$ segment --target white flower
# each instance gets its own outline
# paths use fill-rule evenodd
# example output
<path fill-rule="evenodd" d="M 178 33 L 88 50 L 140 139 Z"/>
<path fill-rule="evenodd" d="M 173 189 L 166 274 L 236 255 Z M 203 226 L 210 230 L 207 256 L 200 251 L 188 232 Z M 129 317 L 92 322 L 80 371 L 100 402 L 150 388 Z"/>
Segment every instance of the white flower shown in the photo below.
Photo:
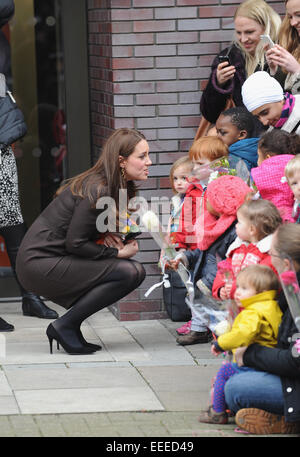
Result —
<path fill-rule="evenodd" d="M 287 178 L 284 176 L 283 176 L 280 181 L 282 183 L 286 183 L 287 182 Z"/>
<path fill-rule="evenodd" d="M 219 336 L 230 331 L 231 330 L 231 326 L 229 322 L 226 320 L 224 320 L 220 322 L 215 326 L 214 333 L 218 336 Z"/>
<path fill-rule="evenodd" d="M 144 225 L 149 232 L 155 232 L 159 231 L 159 227 L 160 225 L 159 220 L 155 213 L 151 211 L 147 211 L 142 217 L 142 221 Z"/>

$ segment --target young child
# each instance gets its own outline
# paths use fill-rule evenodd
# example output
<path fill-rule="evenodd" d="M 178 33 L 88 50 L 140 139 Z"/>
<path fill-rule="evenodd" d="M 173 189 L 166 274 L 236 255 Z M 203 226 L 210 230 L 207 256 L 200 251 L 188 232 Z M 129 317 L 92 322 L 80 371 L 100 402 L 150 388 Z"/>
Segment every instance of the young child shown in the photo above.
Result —
<path fill-rule="evenodd" d="M 295 199 L 293 209 L 292 216 L 299 225 L 300 221 L 300 153 L 288 162 L 285 168 L 285 176 Z"/>
<path fill-rule="evenodd" d="M 177 269 L 179 261 L 183 262 L 190 269 L 195 290 L 195 297 L 199 303 L 204 297 L 203 290 L 210 292 L 217 272 L 217 257 L 224 259 L 227 250 L 236 237 L 235 227 L 238 208 L 242 205 L 246 196 L 251 190 L 242 179 L 236 176 L 226 175 L 219 177 L 208 184 L 207 188 L 202 201 L 203 202 L 199 217 L 196 222 L 195 233 L 196 238 L 195 243 L 197 248 L 193 250 L 188 250 L 181 252 L 177 260 L 170 262 L 171 268 Z M 183 345 L 209 342 L 212 338 L 212 334 L 208 327 L 208 322 L 200 319 L 196 315 L 192 309 L 192 319 L 190 332 L 182 335 L 177 338 L 177 343 Z"/>
<path fill-rule="evenodd" d="M 282 317 L 282 313 L 276 299 L 279 288 L 279 281 L 277 276 L 270 267 L 263 265 L 251 265 L 240 271 L 237 277 L 237 287 L 235 293 L 235 299 L 238 305 L 243 308 L 235 319 L 230 331 L 220 336 L 212 343 L 212 353 L 217 356 L 224 351 L 235 351 L 238 347 L 247 346 L 256 343 L 269 347 L 275 347 L 277 342 L 278 330 Z M 224 388 L 227 380 L 232 376 L 242 371 L 251 370 L 253 368 L 243 367 L 239 367 L 235 362 L 231 363 L 223 363 L 217 374 L 214 382 L 213 399 L 213 403 L 204 414 L 199 417 L 199 421 L 206 423 L 223 424 L 228 422 L 228 418 L 225 401 Z"/>
<path fill-rule="evenodd" d="M 180 218 L 179 227 L 174 237 L 174 241 L 177 245 L 179 249 L 195 249 L 197 246 L 195 242 L 194 228 L 203 195 L 206 188 L 206 184 L 196 179 L 192 179 L 190 185 L 187 190 Z M 189 157 L 193 164 L 193 172 L 195 176 L 200 166 L 208 164 L 216 160 L 217 159 L 228 155 L 228 147 L 217 137 L 211 136 L 213 137 L 202 137 L 194 142 L 189 151 Z"/>
<path fill-rule="evenodd" d="M 215 298 L 223 300 L 229 299 L 234 297 L 236 286 L 236 277 L 239 272 L 246 267 L 253 264 L 263 264 L 272 268 L 276 271 L 272 265 L 269 253 L 273 233 L 274 233 L 282 222 L 278 209 L 270 201 L 259 199 L 257 200 L 250 200 L 241 205 L 237 212 L 237 219 L 236 230 L 237 238 L 229 248 L 226 254 L 226 264 L 224 269 L 224 262 L 218 263 L 218 271 L 212 287 L 212 293 Z M 226 280 L 225 274 L 230 275 L 230 281 Z M 228 273 L 223 272 L 228 268 Z"/>
<path fill-rule="evenodd" d="M 242 87 L 242 98 L 245 106 L 255 117 L 256 115 L 263 125 L 282 129 L 288 132 L 300 134 L 300 94 L 294 95 L 287 92 L 284 93 L 282 88 L 277 80 L 264 71 L 257 71 L 247 78 Z"/>
<path fill-rule="evenodd" d="M 253 115 L 244 107 L 235 107 L 227 110 L 220 114 L 220 115 L 216 122 L 216 128 L 218 136 L 220 137 L 229 148 L 229 164 L 231 161 L 234 168 L 239 159 L 243 159 L 249 171 L 251 168 L 257 166 L 257 150 L 259 137 L 258 139 L 257 123 Z"/>
<path fill-rule="evenodd" d="M 189 157 L 190 156 L 184 156 L 175 161 L 175 162 L 171 168 L 169 176 L 170 182 L 174 195 L 171 200 L 170 217 L 168 227 L 168 233 L 172 234 L 178 230 L 180 215 L 187 190 L 190 185 L 188 179 L 191 174 L 193 168 L 193 164 Z"/>
<path fill-rule="evenodd" d="M 200 207 L 201 202 L 206 188 L 205 184 L 199 180 L 193 179 L 186 193 L 186 197 L 182 208 L 179 227 L 173 239 L 180 250 L 191 249 L 195 249 L 197 246 L 195 239 L 194 227 Z M 228 149 L 226 144 L 214 135 L 200 138 L 194 142 L 189 151 L 189 157 L 193 164 L 193 171 L 196 176 L 198 168 L 203 165 L 208 164 L 219 158 L 228 156 Z M 190 331 L 191 321 L 189 321 L 176 330 L 179 335 L 188 333 Z"/>
<path fill-rule="evenodd" d="M 298 150 L 300 143 L 300 138 L 296 135 L 290 134 L 284 131 L 278 130 L 273 130 L 264 134 L 259 141 L 258 146 L 258 167 L 252 168 L 251 175 L 254 185 L 253 187 L 257 189 L 261 198 L 269 200 L 274 203 L 279 210 L 283 220 L 289 222 L 295 222 L 292 216 L 292 212 L 294 203 L 294 197 L 292 192 L 284 177 L 284 172 L 286 164 L 295 156 L 291 155 Z"/>

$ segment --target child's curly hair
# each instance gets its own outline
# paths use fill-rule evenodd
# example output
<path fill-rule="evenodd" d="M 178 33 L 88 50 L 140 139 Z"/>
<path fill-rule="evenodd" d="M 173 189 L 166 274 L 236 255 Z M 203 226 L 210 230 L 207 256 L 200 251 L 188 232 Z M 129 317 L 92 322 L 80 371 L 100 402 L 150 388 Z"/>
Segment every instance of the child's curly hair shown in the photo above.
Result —
<path fill-rule="evenodd" d="M 283 130 L 277 129 L 273 129 L 273 130 L 262 135 L 258 143 L 258 148 L 264 157 L 265 159 L 272 156 L 286 154 L 290 154 L 295 155 L 300 153 L 300 137 L 295 133 L 289 133 Z"/>

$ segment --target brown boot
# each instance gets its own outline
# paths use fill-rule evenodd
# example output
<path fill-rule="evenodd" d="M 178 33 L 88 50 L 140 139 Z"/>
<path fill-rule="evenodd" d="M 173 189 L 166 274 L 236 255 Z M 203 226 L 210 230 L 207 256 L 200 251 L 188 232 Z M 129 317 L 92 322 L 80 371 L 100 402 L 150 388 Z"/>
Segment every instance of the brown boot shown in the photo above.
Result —
<path fill-rule="evenodd" d="M 207 411 L 203 411 L 198 418 L 198 421 L 202 423 L 219 424 L 227 424 L 228 422 L 228 416 L 226 412 L 216 412 L 214 411 L 212 406 L 209 406 L 208 410 Z"/>
<path fill-rule="evenodd" d="M 235 420 L 237 425 L 241 428 L 253 434 L 263 435 L 274 434 L 296 434 L 300 433 L 300 422 L 286 422 L 284 416 L 273 414 L 263 410 L 255 408 L 245 408 L 247 409 L 242 409 L 237 412 Z"/>
<path fill-rule="evenodd" d="M 190 345 L 200 343 L 206 343 L 210 342 L 213 338 L 213 336 L 210 330 L 208 330 L 204 332 L 199 332 L 191 330 L 188 334 L 183 335 L 179 336 L 176 340 L 177 343 L 181 345 Z"/>

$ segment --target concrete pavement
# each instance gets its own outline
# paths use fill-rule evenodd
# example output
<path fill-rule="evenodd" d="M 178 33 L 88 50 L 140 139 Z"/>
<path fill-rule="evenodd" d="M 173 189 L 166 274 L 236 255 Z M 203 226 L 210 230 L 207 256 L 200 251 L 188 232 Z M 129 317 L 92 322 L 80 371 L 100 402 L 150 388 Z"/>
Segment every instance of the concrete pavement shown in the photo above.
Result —
<path fill-rule="evenodd" d="M 230 424 L 221 426 L 201 424 L 197 421 L 199 410 L 207 407 L 211 380 L 223 360 L 210 355 L 209 344 L 180 347 L 175 342 L 177 324 L 168 319 L 143 321 L 119 322 L 109 310 L 100 311 L 85 322 L 81 330 L 88 341 L 102 345 L 102 350 L 90 355 L 70 355 L 53 345 L 53 355 L 49 351 L 49 346 L 45 331 L 50 321 L 23 316 L 20 310 L 20 303 L 2 303 L 0 315 L 15 326 L 15 332 L 0 334 L 0 436 L 91 436 L 114 437 L 173 437 L 242 436 L 234 432 L 235 426 L 233 419 Z M 61 314 L 64 310 L 50 302 L 46 303 Z"/>

